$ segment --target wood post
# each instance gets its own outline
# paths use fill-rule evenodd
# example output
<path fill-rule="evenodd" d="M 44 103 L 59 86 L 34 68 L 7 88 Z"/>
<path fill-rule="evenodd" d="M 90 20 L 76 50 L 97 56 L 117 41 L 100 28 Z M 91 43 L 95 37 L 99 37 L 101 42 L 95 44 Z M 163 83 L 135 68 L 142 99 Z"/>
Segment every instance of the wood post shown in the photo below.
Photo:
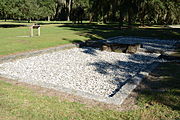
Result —
<path fill-rule="evenodd" d="M 40 36 L 40 27 L 38 27 L 38 36 Z"/>
<path fill-rule="evenodd" d="M 30 29 L 30 37 L 33 37 L 33 26 L 31 26 Z"/>
<path fill-rule="evenodd" d="M 33 37 L 34 36 L 33 29 L 37 29 L 38 31 L 37 36 L 40 36 L 40 25 L 32 25 L 30 28 L 30 37 Z"/>

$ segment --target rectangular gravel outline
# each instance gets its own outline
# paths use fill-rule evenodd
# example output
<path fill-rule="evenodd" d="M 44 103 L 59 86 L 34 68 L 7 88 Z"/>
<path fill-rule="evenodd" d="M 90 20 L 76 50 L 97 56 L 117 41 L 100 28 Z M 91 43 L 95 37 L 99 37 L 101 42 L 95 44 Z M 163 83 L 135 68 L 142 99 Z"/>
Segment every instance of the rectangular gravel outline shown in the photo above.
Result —
<path fill-rule="evenodd" d="M 122 87 L 113 97 L 105 97 L 99 96 L 85 92 L 68 88 L 61 86 L 52 84 L 45 82 L 39 82 L 39 81 L 35 83 L 27 82 L 29 84 L 36 85 L 47 88 L 52 89 L 53 89 L 64 92 L 75 95 L 90 99 L 95 100 L 101 102 L 107 103 L 108 104 L 121 105 L 124 101 L 129 95 L 141 82 L 144 78 L 144 77 L 149 75 L 150 72 L 156 68 L 159 64 L 158 62 L 154 62 L 149 65 L 142 71 L 138 73 L 128 80 L 128 82 L 123 86 Z M 17 78 L 14 78 L 14 77 L 9 75 L 1 74 L 0 76 L 6 78 L 12 79 L 13 78 L 13 80 L 18 80 L 16 81 L 23 82 Z M 148 70 L 147 68 L 148 66 Z"/>
<path fill-rule="evenodd" d="M 39 82 L 39 81 L 35 83 L 36 82 L 30 83 L 32 82 L 26 82 L 29 84 L 36 85 L 47 88 L 53 89 L 67 93 L 72 94 L 86 98 L 110 104 L 121 105 L 124 101 L 135 88 L 139 85 L 143 78 L 157 66 L 157 63 L 154 62 L 147 66 L 146 67 L 145 69 L 135 75 L 131 78 L 127 80 L 128 82 L 124 85 L 122 87 L 113 97 L 104 97 L 88 93 L 89 92 L 85 92 L 68 88 L 62 86 L 56 85 L 50 83 L 44 82 Z M 14 78 L 13 76 L 4 74 L 5 75 L 1 74 L 0 76 L 6 78 L 8 78 L 16 80 L 20 82 L 23 82 L 18 78 Z M 147 70 L 147 67 L 149 71 L 145 71 Z M 151 66 L 153 67 L 150 67 Z M 145 73 L 147 74 L 144 74 Z"/>
<path fill-rule="evenodd" d="M 71 94 L 78 95 L 76 96 L 81 96 L 86 98 L 91 99 L 102 102 L 110 104 L 121 105 L 124 101 L 129 95 L 141 82 L 144 78 L 144 77 L 149 75 L 150 72 L 156 68 L 159 64 L 159 62 L 154 62 L 149 65 L 143 70 L 138 73 L 128 80 L 128 82 L 124 85 L 122 87 L 113 97 L 103 97 L 95 95 L 85 92 L 76 90 L 69 88 L 65 88 L 65 87 L 44 82 L 30 83 L 29 84 L 37 85 L 39 86 L 48 88 L 53 89 Z M 66 44 L 68 45 L 64 45 L 57 47 L 49 48 L 44 50 L 40 50 L 31 52 L 27 52 L 15 55 L 11 55 L 3 57 L 0 57 L 0 64 L 5 62 L 14 61 L 14 60 L 29 57 L 36 56 L 42 54 L 58 51 L 71 48 L 78 47 L 78 45 L 72 44 Z M 124 36 L 117 36 L 119 37 L 115 37 L 107 39 L 107 40 L 111 40 L 119 38 L 121 38 Z M 11 78 L 14 78 L 8 75 L 0 75 L 2 77 L 13 79 Z M 166 52 L 166 54 L 170 54 L 172 52 Z M 17 79 L 16 79 L 14 80 L 21 81 Z M 140 37 L 136 37 L 134 38 L 138 38 Z M 148 38 L 151 39 L 153 38 Z M 125 36 L 124 38 L 126 38 Z M 141 39 L 143 39 L 142 37 Z M 146 39 L 148 39 L 147 37 Z M 49 87 L 50 86 L 52 87 Z"/>

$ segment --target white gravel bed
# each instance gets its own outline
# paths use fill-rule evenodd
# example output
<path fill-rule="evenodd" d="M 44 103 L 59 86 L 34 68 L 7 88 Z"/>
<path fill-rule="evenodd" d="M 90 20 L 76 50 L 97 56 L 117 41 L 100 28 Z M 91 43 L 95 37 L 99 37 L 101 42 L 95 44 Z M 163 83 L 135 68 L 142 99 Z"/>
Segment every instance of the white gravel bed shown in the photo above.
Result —
<path fill-rule="evenodd" d="M 157 58 L 161 54 L 155 53 L 149 53 L 141 52 L 134 54 L 129 54 L 110 52 L 100 51 L 95 49 L 89 48 L 74 48 L 68 50 L 58 51 L 50 53 L 46 53 L 26 58 L 18 59 L 14 61 L 10 62 L 3 62 L 0 66 L 0 76 L 32 84 L 63 91 L 74 94 L 108 103 L 121 104 L 127 97 L 130 93 L 138 84 L 132 84 L 128 81 L 140 82 L 143 78 L 143 77 L 140 73 L 152 68 L 148 68 L 148 66 L 155 61 L 164 61 Z M 122 37 L 121 36 L 106 40 L 106 42 L 124 43 L 125 44 L 134 43 L 138 43 L 143 44 L 143 49 L 152 51 L 157 50 L 164 51 L 165 53 L 169 52 L 173 50 L 173 45 L 178 41 L 168 40 L 162 40 L 145 38 L 129 37 Z M 115 91 L 118 89 L 120 91 Z"/>
<path fill-rule="evenodd" d="M 21 59 L 11 62 L 0 64 L 0 76 L 3 76 L 20 81 L 38 85 L 43 82 L 48 83 L 52 85 L 57 85 L 72 89 L 76 91 L 76 90 L 103 97 L 108 97 L 116 89 L 118 85 L 124 82 L 129 78 L 133 76 L 138 72 L 145 68 L 149 64 L 153 62 L 160 54 L 138 53 L 133 55 L 129 54 L 118 53 L 101 51 L 89 48 L 74 48 L 72 49 L 44 54 L 37 56 L 26 58 Z"/>
<path fill-rule="evenodd" d="M 178 41 L 176 40 L 164 40 L 156 39 L 146 38 L 132 37 L 128 37 L 121 36 L 117 37 L 111 38 L 105 41 L 112 43 L 111 42 L 119 43 L 128 44 L 132 43 L 130 44 L 138 43 L 143 45 L 143 49 L 144 48 L 148 50 L 158 50 L 166 52 L 167 51 L 172 51 L 173 49 L 173 45 Z"/>

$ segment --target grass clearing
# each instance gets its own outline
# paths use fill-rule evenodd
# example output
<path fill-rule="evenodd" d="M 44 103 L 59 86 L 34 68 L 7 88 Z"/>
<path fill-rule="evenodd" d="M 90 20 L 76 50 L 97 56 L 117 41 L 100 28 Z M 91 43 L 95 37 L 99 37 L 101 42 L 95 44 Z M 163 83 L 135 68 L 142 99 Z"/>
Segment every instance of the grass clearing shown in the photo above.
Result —
<path fill-rule="evenodd" d="M 9 21 L 7 22 L 0 22 L 0 55 L 7 55 L 19 52 L 22 52 L 32 50 L 36 50 L 51 47 L 60 45 L 64 44 L 73 43 L 77 41 L 93 40 L 104 39 L 111 37 L 118 36 L 130 36 L 149 37 L 153 37 L 163 39 L 180 39 L 180 30 L 178 29 L 154 27 L 152 28 L 140 28 L 136 27 L 131 29 L 127 28 L 119 29 L 116 24 L 109 24 L 103 25 L 105 24 L 100 25 L 95 23 L 93 24 L 87 24 L 87 23 L 80 25 L 71 24 L 63 22 L 54 21 L 50 22 L 44 22 L 42 21 L 37 23 L 41 25 L 41 36 L 39 37 L 28 37 L 29 35 L 29 28 L 26 26 L 22 26 L 25 25 L 30 25 L 33 23 L 27 23 L 25 22 L 21 23 L 13 21 Z"/>
<path fill-rule="evenodd" d="M 0 55 L 5 55 L 13 53 L 31 50 L 36 50 L 40 49 L 45 48 L 56 46 L 63 44 L 67 44 L 72 42 L 70 40 L 73 38 L 80 40 L 86 40 L 86 38 L 82 36 L 78 36 L 76 31 L 69 30 L 68 28 L 58 27 L 53 26 L 55 25 L 50 25 L 46 26 L 46 25 L 41 27 L 41 35 L 40 37 L 34 36 L 36 37 L 28 37 L 29 33 L 29 28 L 27 27 L 9 28 L 0 28 Z"/>

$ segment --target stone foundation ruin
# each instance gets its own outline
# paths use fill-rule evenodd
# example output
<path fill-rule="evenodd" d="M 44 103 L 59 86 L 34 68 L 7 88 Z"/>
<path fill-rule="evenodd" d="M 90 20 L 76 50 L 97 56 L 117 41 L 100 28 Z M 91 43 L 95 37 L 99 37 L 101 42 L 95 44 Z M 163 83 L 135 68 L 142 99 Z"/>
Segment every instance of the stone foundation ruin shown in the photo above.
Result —
<path fill-rule="evenodd" d="M 89 40 L 91 41 L 86 41 L 85 44 L 86 47 L 90 47 L 97 48 L 103 51 L 113 52 L 124 53 L 128 53 L 133 54 L 139 51 L 139 50 L 142 46 L 142 44 L 136 43 L 131 44 L 115 43 L 111 43 L 99 41 Z"/>

